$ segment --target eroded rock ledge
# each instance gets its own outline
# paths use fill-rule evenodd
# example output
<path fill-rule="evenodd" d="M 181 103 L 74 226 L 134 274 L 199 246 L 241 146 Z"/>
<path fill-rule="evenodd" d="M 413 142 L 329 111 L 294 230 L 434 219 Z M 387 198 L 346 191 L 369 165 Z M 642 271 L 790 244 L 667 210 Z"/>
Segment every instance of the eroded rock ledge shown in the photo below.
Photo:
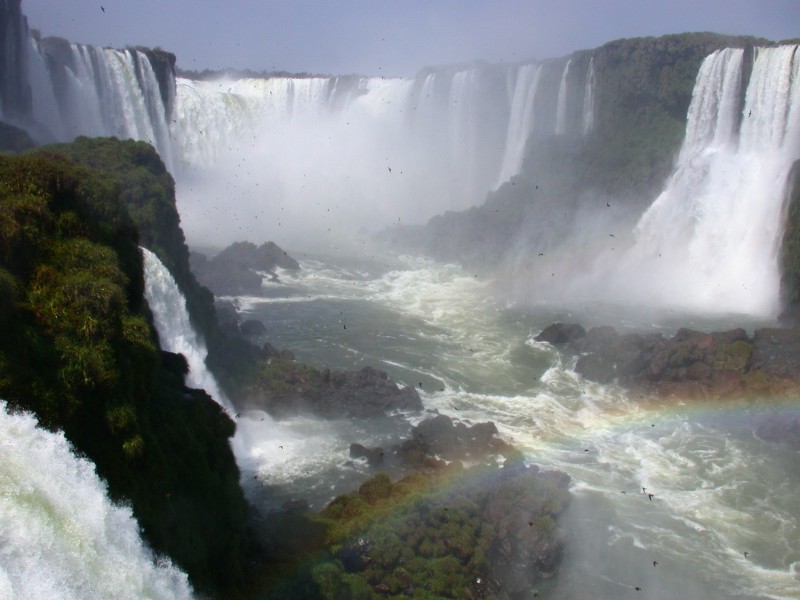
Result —
<path fill-rule="evenodd" d="M 751 338 L 742 328 L 721 332 L 708 333 L 682 328 L 670 338 L 657 334 L 619 334 L 613 327 L 603 326 L 586 330 L 578 324 L 555 323 L 544 329 L 536 338 L 579 356 L 574 370 L 588 379 L 603 383 L 614 381 L 662 397 L 703 398 L 727 398 L 783 395 L 800 390 L 800 329 L 757 328 Z"/>
<path fill-rule="evenodd" d="M 295 361 L 292 353 L 286 350 L 279 352 L 267 344 L 265 350 L 267 357 L 254 381 L 244 389 L 244 407 L 262 409 L 278 417 L 301 413 L 310 413 L 325 418 L 357 418 L 381 416 L 394 411 L 420 411 L 423 407 L 418 392 L 412 387 L 401 387 L 384 372 L 369 366 L 358 371 L 318 370 L 312 367 Z"/>

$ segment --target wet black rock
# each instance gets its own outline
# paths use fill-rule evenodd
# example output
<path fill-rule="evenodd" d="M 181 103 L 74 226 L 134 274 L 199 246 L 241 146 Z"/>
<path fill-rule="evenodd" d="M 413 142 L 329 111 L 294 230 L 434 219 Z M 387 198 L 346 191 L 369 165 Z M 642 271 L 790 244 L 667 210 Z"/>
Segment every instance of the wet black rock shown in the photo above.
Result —
<path fill-rule="evenodd" d="M 401 387 L 384 372 L 368 366 L 358 371 L 333 371 L 326 369 L 320 371 L 312 367 L 294 362 L 294 356 L 288 351 L 279 352 L 268 344 L 263 348 L 268 357 L 257 378 L 244 391 L 247 405 L 264 409 L 276 416 L 280 416 L 307 412 L 325 418 L 363 418 L 381 416 L 396 411 L 420 411 L 423 407 L 417 391 L 412 387 Z"/>
<path fill-rule="evenodd" d="M 438 415 L 423 421 L 413 428 L 409 437 L 394 448 L 393 452 L 404 466 L 415 468 L 441 468 L 446 466 L 448 461 L 460 461 L 464 460 L 477 461 L 494 456 L 510 456 L 514 449 L 497 436 L 498 430 L 493 422 L 480 423 L 469 426 L 446 415 Z"/>
<path fill-rule="evenodd" d="M 560 322 L 552 324 L 547 327 L 539 334 L 535 338 L 536 341 L 540 341 L 547 342 L 554 345 L 572 342 L 587 335 L 585 330 L 580 324 L 565 324 Z"/>
<path fill-rule="evenodd" d="M 681 328 L 671 339 L 659 334 L 632 334 L 620 335 L 611 327 L 596 327 L 581 335 L 581 326 L 556 324 L 545 329 L 541 336 L 566 351 L 579 355 L 575 370 L 586 378 L 603 383 L 614 381 L 660 396 L 721 398 L 760 395 L 784 394 L 800 388 L 800 329 L 765 328 L 756 330 L 752 338 L 741 328 L 720 332 L 704 332 Z"/>
<path fill-rule="evenodd" d="M 191 253 L 191 267 L 200 282 L 218 296 L 256 294 L 260 293 L 263 279 L 265 275 L 272 280 L 277 280 L 276 270 L 280 268 L 290 270 L 299 269 L 299 263 L 273 242 L 267 242 L 259 246 L 249 242 L 236 242 L 210 259 L 197 252 Z"/>
<path fill-rule="evenodd" d="M 374 467 L 382 465 L 384 462 L 385 453 L 382 447 L 369 448 L 357 443 L 351 443 L 349 454 L 351 458 L 366 458 L 369 465 Z"/>
<path fill-rule="evenodd" d="M 253 319 L 249 319 L 242 322 L 239 326 L 241 334 L 247 337 L 262 336 L 267 333 L 266 326 L 259 320 Z"/>

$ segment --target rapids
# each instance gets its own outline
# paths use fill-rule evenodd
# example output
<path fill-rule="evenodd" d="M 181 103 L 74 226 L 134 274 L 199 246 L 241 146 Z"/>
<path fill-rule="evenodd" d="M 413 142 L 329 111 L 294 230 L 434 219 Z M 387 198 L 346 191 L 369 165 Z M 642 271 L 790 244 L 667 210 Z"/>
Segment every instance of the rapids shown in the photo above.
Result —
<path fill-rule="evenodd" d="M 620 598 L 640 587 L 643 598 L 796 598 L 800 587 L 800 506 L 794 500 L 800 491 L 800 454 L 755 438 L 752 425 L 762 412 L 790 408 L 751 403 L 686 404 L 631 397 L 621 388 L 584 381 L 552 346 L 532 340 L 536 333 L 555 319 L 610 323 L 628 330 L 670 332 L 690 319 L 697 328 L 723 328 L 728 322 L 683 315 L 664 321 L 626 311 L 582 314 L 544 305 L 532 311 L 498 303 L 491 283 L 457 267 L 407 257 L 356 259 L 299 255 L 302 270 L 280 273 L 282 283 L 265 283 L 264 297 L 240 298 L 246 318 L 260 318 L 268 323 L 270 343 L 292 349 L 300 360 L 314 365 L 354 369 L 372 363 L 421 393 L 425 406 L 470 422 L 495 421 L 503 437 L 522 449 L 528 461 L 570 473 L 574 500 L 562 522 L 569 534 L 567 556 L 552 591 L 553 598 L 607 598 Z M 282 471 L 301 472 L 317 483 L 317 499 L 347 469 L 368 473 L 366 464 L 348 459 L 349 442 L 388 446 L 390 435 L 365 426 L 348 430 L 308 420 L 303 441 L 285 448 L 280 465 L 263 463 L 262 472 L 278 489 L 291 478 Z M 302 493 L 301 486 L 294 485 L 288 495 Z M 406 416 L 412 424 L 425 416 Z"/>

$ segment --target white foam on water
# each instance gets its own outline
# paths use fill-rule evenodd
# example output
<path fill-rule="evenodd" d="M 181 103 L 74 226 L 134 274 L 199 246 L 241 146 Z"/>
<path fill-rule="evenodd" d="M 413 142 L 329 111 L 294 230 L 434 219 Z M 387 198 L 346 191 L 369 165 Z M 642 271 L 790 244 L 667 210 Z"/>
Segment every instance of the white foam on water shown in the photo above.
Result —
<path fill-rule="evenodd" d="M 187 576 L 165 559 L 156 557 L 140 538 L 138 525 L 128 507 L 116 505 L 109 500 L 105 483 L 96 475 L 93 463 L 76 456 L 63 435 L 41 429 L 32 415 L 24 413 L 10 414 L 5 401 L 0 401 L 0 598 L 19 600 L 84 600 L 88 598 L 103 598 L 119 600 L 187 600 L 193 597 Z"/>

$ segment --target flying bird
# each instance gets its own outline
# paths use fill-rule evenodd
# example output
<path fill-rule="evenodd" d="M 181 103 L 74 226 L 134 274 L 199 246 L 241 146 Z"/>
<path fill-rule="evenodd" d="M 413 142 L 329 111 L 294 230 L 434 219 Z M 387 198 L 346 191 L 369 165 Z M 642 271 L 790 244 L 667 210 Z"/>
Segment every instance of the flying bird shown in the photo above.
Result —
<path fill-rule="evenodd" d="M 104 7 L 101 5 L 100 7 L 102 12 L 104 13 L 106 12 Z"/>
<path fill-rule="evenodd" d="M 648 497 L 651 502 L 654 495 L 652 493 L 648 493 Z"/>

